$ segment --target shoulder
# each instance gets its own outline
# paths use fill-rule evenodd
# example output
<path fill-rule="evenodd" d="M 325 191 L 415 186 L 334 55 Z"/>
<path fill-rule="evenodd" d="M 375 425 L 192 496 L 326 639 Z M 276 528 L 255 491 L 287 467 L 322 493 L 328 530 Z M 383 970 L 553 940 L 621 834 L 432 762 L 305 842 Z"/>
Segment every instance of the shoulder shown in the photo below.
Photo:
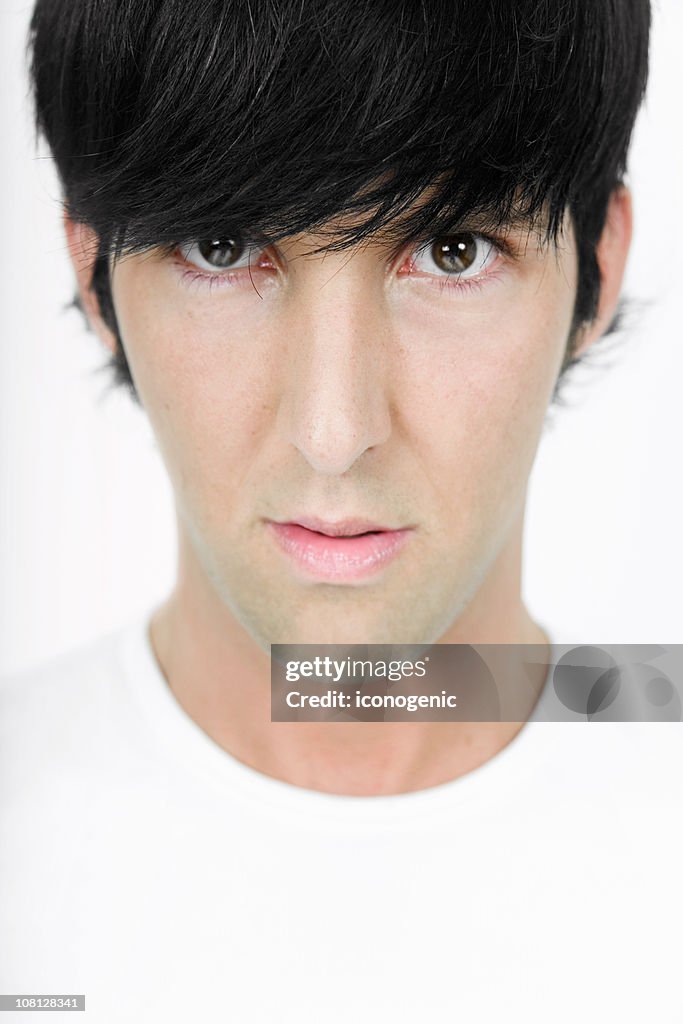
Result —
<path fill-rule="evenodd" d="M 0 678 L 0 776 L 22 789 L 36 773 L 47 766 L 78 769 L 98 762 L 115 744 L 117 735 L 122 738 L 130 729 L 134 714 L 129 697 L 129 687 L 121 654 L 123 644 L 130 633 L 144 628 L 141 621 L 129 623 L 28 670 Z"/>
<path fill-rule="evenodd" d="M 596 833 L 605 828 L 614 828 L 616 819 L 653 823 L 654 834 L 661 834 L 661 829 L 674 829 L 676 846 L 679 851 L 682 838 L 676 808 L 683 806 L 683 722 L 584 722 L 558 723 L 536 723 L 534 728 L 545 731 L 547 738 L 547 756 L 539 783 L 544 809 L 549 818 L 559 814 L 572 816 L 572 811 L 583 822 L 589 814 L 594 815 Z"/>
<path fill-rule="evenodd" d="M 75 700 L 92 700 L 106 688 L 116 670 L 118 645 L 127 627 L 122 627 L 43 662 L 31 668 L 0 677 L 0 704 L 3 713 L 1 721 L 5 722 L 8 715 L 20 715 L 39 709 L 43 715 L 52 706 L 62 706 Z"/>

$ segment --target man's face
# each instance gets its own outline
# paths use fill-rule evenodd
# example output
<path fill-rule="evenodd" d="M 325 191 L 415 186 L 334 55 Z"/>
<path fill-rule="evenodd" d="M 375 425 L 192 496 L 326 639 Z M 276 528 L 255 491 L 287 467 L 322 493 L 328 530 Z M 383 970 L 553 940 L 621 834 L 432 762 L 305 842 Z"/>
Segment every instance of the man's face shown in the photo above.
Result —
<path fill-rule="evenodd" d="M 185 549 L 225 606 L 259 643 L 431 643 L 444 636 L 520 527 L 527 483 L 545 415 L 568 339 L 576 292 L 577 260 L 570 226 L 558 246 L 544 246 L 522 228 L 508 231 L 501 249 L 471 231 L 391 257 L 380 241 L 342 252 L 311 254 L 321 238 L 294 237 L 273 250 L 241 250 L 239 240 L 217 239 L 168 255 L 156 252 L 122 258 L 113 269 L 113 294 L 119 327 L 138 392 L 151 421 L 174 488 Z M 347 533 L 376 532 L 371 538 L 324 538 L 340 525 Z"/>

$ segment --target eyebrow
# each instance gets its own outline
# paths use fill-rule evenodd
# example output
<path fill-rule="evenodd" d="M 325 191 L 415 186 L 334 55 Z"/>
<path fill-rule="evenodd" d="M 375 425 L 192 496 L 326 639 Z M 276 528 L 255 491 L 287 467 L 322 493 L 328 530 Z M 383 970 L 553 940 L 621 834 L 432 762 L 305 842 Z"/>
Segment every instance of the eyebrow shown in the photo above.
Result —
<path fill-rule="evenodd" d="M 528 245 L 544 246 L 552 240 L 548 227 L 548 218 L 539 214 L 529 215 L 520 207 L 514 207 L 505 218 L 492 210 L 481 209 L 463 213 L 451 219 L 446 213 L 425 224 L 418 230 L 402 235 L 399 222 L 380 231 L 373 237 L 381 244 L 385 244 L 395 256 L 407 246 L 415 246 L 429 240 L 468 232 L 489 238 L 510 256 L 519 255 L 519 244 L 512 240 L 514 235 L 521 235 Z"/>
<path fill-rule="evenodd" d="M 469 210 L 446 206 L 420 223 L 419 214 L 431 197 L 438 197 L 438 188 L 424 192 L 422 197 L 406 207 L 398 217 L 382 225 L 377 232 L 371 232 L 364 237 L 373 238 L 397 252 L 409 245 L 414 245 L 432 238 L 466 232 L 478 233 L 504 243 L 506 235 L 523 232 L 529 241 L 540 245 L 550 242 L 553 237 L 550 215 L 546 204 L 540 209 L 526 210 L 521 198 L 510 203 L 509 208 L 502 210 L 494 204 L 484 203 Z M 352 228 L 347 234 L 350 244 L 354 244 Z"/>
<path fill-rule="evenodd" d="M 510 260 L 519 261 L 524 258 L 530 244 L 541 246 L 549 242 L 545 225 L 523 215 L 513 217 L 505 221 L 495 220 L 480 213 L 474 213 L 460 218 L 458 222 L 441 228 L 437 222 L 432 228 L 411 237 L 400 236 L 397 232 L 385 229 L 354 240 L 352 231 L 342 232 L 336 237 L 332 236 L 327 244 L 313 245 L 300 253 L 301 257 L 321 255 L 327 252 L 351 250 L 355 247 L 367 247 L 374 246 L 385 250 L 389 259 L 396 259 L 405 249 L 423 246 L 430 241 L 463 233 L 479 234 L 488 239 Z M 296 236 L 289 235 L 276 241 L 262 237 L 255 243 L 264 247 L 281 245 Z M 523 232 L 521 241 L 512 237 L 519 231 Z M 312 236 L 320 231 L 311 231 Z"/>

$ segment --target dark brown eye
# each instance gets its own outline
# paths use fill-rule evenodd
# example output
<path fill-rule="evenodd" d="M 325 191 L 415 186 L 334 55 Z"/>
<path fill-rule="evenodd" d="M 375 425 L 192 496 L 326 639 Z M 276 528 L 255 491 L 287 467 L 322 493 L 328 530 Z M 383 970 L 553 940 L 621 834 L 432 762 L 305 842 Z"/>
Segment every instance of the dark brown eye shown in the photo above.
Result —
<path fill-rule="evenodd" d="M 472 232 L 460 232 L 456 234 L 434 238 L 418 250 L 412 261 L 412 270 L 438 277 L 451 276 L 458 279 L 474 278 L 484 274 L 496 260 L 500 250 L 487 238 Z"/>
<path fill-rule="evenodd" d="M 232 279 L 235 275 L 228 274 L 227 271 L 241 271 L 249 269 L 263 268 L 265 264 L 265 251 L 254 244 L 243 240 L 240 235 L 204 239 L 184 244 L 179 246 L 178 252 L 184 261 L 203 273 L 203 277 L 215 277 L 219 279 Z"/>
<path fill-rule="evenodd" d="M 473 234 L 465 233 L 434 240 L 432 247 L 432 257 L 436 265 L 446 273 L 460 274 L 470 269 L 475 263 L 483 245 L 483 241 Z"/>
<path fill-rule="evenodd" d="M 237 237 L 210 240 L 201 240 L 196 244 L 196 248 L 203 260 L 213 268 L 218 269 L 226 269 L 236 264 L 245 251 L 245 244 Z"/>

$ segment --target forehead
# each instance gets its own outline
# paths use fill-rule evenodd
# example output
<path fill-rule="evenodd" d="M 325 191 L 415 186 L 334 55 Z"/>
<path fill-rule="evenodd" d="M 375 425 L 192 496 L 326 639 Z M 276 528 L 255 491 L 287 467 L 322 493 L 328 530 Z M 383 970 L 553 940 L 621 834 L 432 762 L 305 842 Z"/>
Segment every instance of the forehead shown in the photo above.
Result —
<path fill-rule="evenodd" d="M 571 232 L 571 216 L 568 209 L 555 233 L 551 228 L 549 211 L 545 209 L 530 213 L 518 204 L 503 212 L 481 206 L 470 211 L 438 206 L 441 199 L 437 186 L 430 186 L 412 202 L 401 203 L 392 211 L 376 205 L 363 215 L 350 211 L 339 212 L 326 221 L 292 235 L 274 239 L 263 236 L 260 240 L 265 243 L 275 241 L 290 250 L 296 248 L 303 256 L 347 251 L 351 249 L 375 250 L 379 253 L 398 250 L 408 244 L 465 233 L 496 237 L 501 240 L 514 237 L 518 246 L 546 247 Z"/>
<path fill-rule="evenodd" d="M 571 218 L 568 210 L 557 227 L 553 228 L 551 211 L 546 205 L 538 209 L 525 207 L 522 193 L 512 196 L 510 201 L 497 208 L 482 199 L 468 209 L 448 181 L 437 180 L 412 196 L 378 195 L 386 188 L 401 188 L 394 180 L 383 177 L 351 198 L 346 207 L 335 210 L 328 218 L 311 223 L 303 222 L 290 232 L 275 232 L 251 227 L 238 212 L 233 223 L 225 224 L 220 210 L 215 210 L 214 231 L 227 230 L 227 238 L 236 235 L 253 242 L 265 244 L 307 240 L 309 254 L 340 251 L 355 248 L 399 249 L 409 243 L 460 232 L 500 236 L 513 235 L 539 245 L 555 240 L 565 231 Z"/>
<path fill-rule="evenodd" d="M 407 240 L 446 230 L 475 214 L 506 225 L 516 208 L 533 221 L 546 214 L 550 236 L 556 232 L 571 198 L 575 205 L 602 201 L 594 180 L 617 169 L 635 97 L 642 84 L 643 22 L 633 17 L 633 38 L 622 30 L 634 4 L 597 4 L 582 0 L 553 0 L 549 2 L 474 0 L 327 4 L 326 0 L 282 0 L 257 6 L 207 0 L 188 18 L 185 0 L 143 3 L 114 0 L 106 6 L 114 17 L 94 17 L 91 0 L 44 0 L 34 39 L 34 71 L 40 118 L 66 184 L 69 212 L 103 238 L 141 249 L 207 237 L 237 226 L 251 235 L 276 239 L 335 227 L 335 246 L 347 236 L 357 243 L 386 230 Z M 604 70 L 623 67 L 624 74 L 608 76 Z M 60 21 L 69 22 L 67 35 L 56 30 Z M 339 233 L 339 218 L 353 222 Z"/>
<path fill-rule="evenodd" d="M 504 111 L 495 99 L 501 88 L 486 77 L 467 83 L 453 68 L 466 57 L 455 47 L 448 62 L 440 49 L 438 56 L 447 73 L 437 74 L 394 40 L 391 74 L 375 71 L 364 98 L 345 75 L 340 79 L 326 63 L 311 81 L 310 69 L 292 68 L 290 58 L 273 70 L 274 93 L 281 98 L 277 106 L 269 90 L 264 90 L 242 110 L 236 111 L 225 77 L 202 112 L 183 96 L 177 96 L 178 112 L 167 110 L 162 138 L 154 139 L 156 154 L 139 168 L 137 151 L 116 179 L 123 193 L 128 175 L 132 189 L 126 197 L 126 234 L 133 244 L 164 244 L 210 236 L 215 230 L 242 231 L 255 239 L 277 240 L 304 233 L 324 236 L 327 248 L 342 248 L 370 239 L 397 244 L 452 230 L 475 217 L 482 230 L 524 224 L 556 234 L 567 201 L 552 185 L 565 171 L 565 147 L 544 137 L 557 120 L 557 111 L 542 102 L 530 110 L 527 92 L 509 89 Z M 371 70 L 362 60 L 357 69 L 358 83 L 367 78 Z M 537 136 L 537 148 L 523 143 L 529 129 Z M 295 80 L 297 101 L 279 95 L 290 91 Z M 333 112 L 343 105 L 344 119 Z M 396 89 L 398 73 L 403 89 Z"/>

